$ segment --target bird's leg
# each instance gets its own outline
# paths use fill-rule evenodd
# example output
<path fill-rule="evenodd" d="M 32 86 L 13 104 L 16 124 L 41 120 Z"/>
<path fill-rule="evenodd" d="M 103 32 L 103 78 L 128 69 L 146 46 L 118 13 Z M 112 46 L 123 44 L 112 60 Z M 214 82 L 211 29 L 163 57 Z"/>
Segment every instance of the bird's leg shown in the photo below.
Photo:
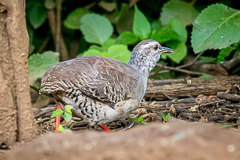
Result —
<path fill-rule="evenodd" d="M 112 130 L 107 127 L 106 125 L 102 124 L 98 124 L 99 128 L 100 127 L 105 131 L 109 133 L 112 133 Z"/>
<path fill-rule="evenodd" d="M 56 117 L 55 131 L 56 133 L 60 133 L 58 128 L 59 128 L 61 117 L 60 115 Z M 63 110 L 62 109 L 62 108 L 60 104 L 61 103 L 57 103 L 56 106 L 56 110 L 59 109 Z"/>

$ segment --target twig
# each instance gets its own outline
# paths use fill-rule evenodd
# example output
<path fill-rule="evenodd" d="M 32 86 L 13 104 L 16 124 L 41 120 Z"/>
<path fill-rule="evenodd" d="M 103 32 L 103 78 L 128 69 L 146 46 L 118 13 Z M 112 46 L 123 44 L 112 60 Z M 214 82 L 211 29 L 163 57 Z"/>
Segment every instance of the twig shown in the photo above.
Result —
<path fill-rule="evenodd" d="M 203 51 L 196 56 L 193 61 L 192 61 L 188 63 L 177 67 L 178 68 L 183 68 L 188 67 L 194 64 L 200 57 L 205 51 L 206 50 Z"/>
<path fill-rule="evenodd" d="M 222 113 L 232 115 L 236 115 L 236 113 L 232 113 L 224 111 L 220 111 L 218 110 L 215 112 Z"/>
<path fill-rule="evenodd" d="M 132 128 L 135 124 L 133 121 L 130 125 L 119 131 L 117 132 L 121 132 L 126 130 Z"/>
<path fill-rule="evenodd" d="M 218 98 L 221 98 L 226 99 L 232 101 L 236 101 L 240 102 L 240 95 L 236 94 L 222 92 L 218 92 L 217 95 Z"/>
<path fill-rule="evenodd" d="M 176 71 L 188 74 L 195 75 L 201 75 L 205 74 L 201 72 L 196 72 L 183 69 L 179 68 L 180 67 L 176 67 L 162 66 L 161 64 L 157 64 L 157 66 L 159 66 L 165 69 L 168 69 L 163 71 L 165 72 L 169 71 L 167 72 L 171 71 L 169 70 Z M 159 73 L 158 71 L 158 75 L 160 73 L 164 73 L 161 71 Z"/>
<path fill-rule="evenodd" d="M 217 103 L 222 103 L 220 104 L 226 103 L 226 100 L 220 100 L 212 102 L 211 102 L 199 105 L 201 106 L 199 107 L 204 107 L 211 106 Z"/>
<path fill-rule="evenodd" d="M 150 76 L 153 76 L 157 74 L 166 73 L 170 72 L 172 69 L 172 71 L 176 71 L 185 73 L 195 75 L 202 75 L 205 73 L 190 71 L 183 69 L 182 68 L 188 67 L 194 64 L 205 51 L 203 51 L 197 55 L 194 59 L 194 60 L 189 63 L 182 65 L 181 65 L 177 67 L 172 67 L 166 66 L 159 64 L 156 65 L 160 67 L 160 69 L 159 69 L 155 72 L 154 73 L 150 73 Z M 161 70 L 162 68 L 167 69 L 162 71 Z"/>
<path fill-rule="evenodd" d="M 219 63 L 226 68 L 228 70 L 229 70 L 240 64 L 240 53 L 238 56 L 228 61 L 226 61 L 222 63 Z"/>
<path fill-rule="evenodd" d="M 37 51 L 37 53 L 42 53 L 49 42 L 50 38 L 50 36 L 48 36 L 43 42 Z"/>
<path fill-rule="evenodd" d="M 61 8 L 62 0 L 57 0 L 56 15 L 56 33 L 55 37 L 56 35 L 55 47 L 56 51 L 60 53 L 60 43 L 61 27 Z"/>
<path fill-rule="evenodd" d="M 52 34 L 53 39 L 55 44 L 57 43 L 56 40 L 56 18 L 54 10 L 54 8 L 48 9 L 47 7 L 47 16 L 49 24 Z M 60 59 L 63 60 L 68 60 L 69 58 L 67 49 L 62 35 L 60 31 L 60 42 L 58 43 L 60 48 Z M 53 1 L 51 0 L 44 0 L 47 1 Z M 61 20 L 60 21 L 61 23 Z"/>

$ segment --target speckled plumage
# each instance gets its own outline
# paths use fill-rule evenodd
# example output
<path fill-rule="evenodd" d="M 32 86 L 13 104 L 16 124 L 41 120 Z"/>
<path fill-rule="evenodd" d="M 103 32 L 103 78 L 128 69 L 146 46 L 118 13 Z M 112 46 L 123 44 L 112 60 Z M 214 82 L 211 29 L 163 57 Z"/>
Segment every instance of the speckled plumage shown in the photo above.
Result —
<path fill-rule="evenodd" d="M 40 93 L 48 93 L 53 95 L 57 101 L 65 105 L 68 104 L 74 106 L 73 113 L 76 116 L 81 117 L 88 121 L 90 125 L 101 124 L 119 119 L 125 117 L 139 105 L 145 93 L 147 85 L 147 81 L 149 73 L 159 59 L 160 57 L 161 47 L 158 42 L 151 40 L 144 40 L 135 47 L 132 53 L 128 65 L 120 61 L 108 58 L 96 56 L 82 57 L 59 63 L 48 70 L 45 74 L 42 79 Z M 155 49 L 157 44 L 157 50 Z"/>

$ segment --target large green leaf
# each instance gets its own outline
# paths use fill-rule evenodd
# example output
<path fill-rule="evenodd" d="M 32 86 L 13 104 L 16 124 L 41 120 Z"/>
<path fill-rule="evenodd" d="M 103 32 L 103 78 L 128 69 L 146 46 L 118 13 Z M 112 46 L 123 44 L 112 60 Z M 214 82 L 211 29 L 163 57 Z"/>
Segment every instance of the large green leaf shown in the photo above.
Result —
<path fill-rule="evenodd" d="M 78 8 L 74 10 L 67 16 L 67 17 L 64 21 L 64 25 L 68 28 L 76 30 L 80 28 L 80 20 L 83 15 L 89 13 L 89 11 L 87 9 L 83 8 Z"/>
<path fill-rule="evenodd" d="M 99 3 L 99 7 L 100 6 L 104 9 L 109 12 L 112 12 L 116 7 L 117 6 L 116 3 L 112 2 L 110 2 L 100 1 Z"/>
<path fill-rule="evenodd" d="M 100 50 L 92 49 L 88 49 L 90 50 L 85 51 L 82 56 L 102 56 L 102 52 L 98 51 Z"/>
<path fill-rule="evenodd" d="M 195 21 L 193 25 L 192 40 L 191 39 L 193 49 L 195 53 L 197 53 L 207 49 L 221 49 L 239 41 L 240 39 L 240 10 L 233 9 L 226 6 L 222 4 L 215 4 L 208 7 L 201 12 Z"/>
<path fill-rule="evenodd" d="M 166 57 L 168 57 L 173 61 L 176 63 L 180 63 L 187 54 L 187 47 L 185 43 L 181 42 L 178 42 L 174 41 L 170 43 L 168 43 L 168 47 L 172 48 L 173 49 L 173 53 L 166 53 L 161 55 L 161 58 L 166 59 Z"/>
<path fill-rule="evenodd" d="M 183 1 L 177 0 L 171 0 L 169 1 L 163 5 L 162 11 L 160 16 L 160 20 L 162 24 L 163 25 L 167 25 L 172 18 L 180 20 L 181 23 L 185 26 L 189 25 L 193 23 L 198 14 L 198 11 L 194 8 L 192 3 L 188 3 Z"/>
<path fill-rule="evenodd" d="M 128 49 L 126 45 L 111 45 L 113 46 L 109 47 L 108 52 L 108 57 L 111 58 L 116 59 L 122 61 L 126 63 L 128 63 L 128 62 L 130 58 L 131 53 Z"/>
<path fill-rule="evenodd" d="M 138 9 L 136 5 L 134 6 L 135 10 L 133 24 L 133 33 L 138 36 L 141 40 L 146 39 L 148 38 L 151 31 L 151 26 L 149 22 L 143 13 Z"/>
<path fill-rule="evenodd" d="M 29 20 L 31 24 L 34 28 L 35 29 L 39 28 L 45 21 L 46 19 L 46 11 L 44 7 L 40 5 L 37 5 L 33 7 L 29 12 Z"/>
<path fill-rule="evenodd" d="M 151 35 L 151 39 L 153 39 L 159 41 L 160 43 L 165 42 L 172 40 L 178 40 L 182 42 L 186 42 L 187 38 L 187 32 L 186 28 L 182 25 L 180 21 L 176 19 L 171 19 L 169 24 L 166 29 L 162 27 L 154 31 L 153 32 Z"/>
<path fill-rule="evenodd" d="M 112 35 L 113 31 L 113 27 L 107 18 L 97 14 L 87 14 L 83 16 L 80 21 L 81 23 L 80 29 L 84 35 L 85 38 L 87 42 L 92 43 L 94 43 L 102 45 L 104 42 L 106 40 Z"/>
<path fill-rule="evenodd" d="M 112 38 L 108 39 L 103 43 L 102 47 L 106 49 L 115 44 L 116 42 L 116 40 L 114 39 L 110 39 Z"/>
<path fill-rule="evenodd" d="M 176 39 L 177 39 L 178 36 L 176 32 L 174 31 L 169 27 L 165 28 L 162 27 L 158 29 L 154 31 L 153 31 L 150 37 L 150 39 L 156 40 L 157 41 L 161 43 Z"/>
<path fill-rule="evenodd" d="M 151 24 L 151 30 L 153 31 L 159 28 L 163 27 L 159 19 L 158 20 L 154 20 Z"/>
<path fill-rule="evenodd" d="M 28 61 L 29 71 L 29 84 L 32 85 L 33 85 L 38 78 L 41 78 L 48 69 L 59 62 L 59 53 L 50 51 L 48 51 L 41 54 L 33 54 L 29 57 Z"/>
<path fill-rule="evenodd" d="M 138 38 L 133 32 L 129 31 L 124 31 L 126 32 L 122 32 L 117 39 L 117 43 L 120 44 L 125 44 L 126 45 L 137 42 L 138 40 Z"/>
<path fill-rule="evenodd" d="M 186 42 L 187 40 L 187 31 L 186 29 L 178 19 L 171 19 L 169 23 L 169 27 L 179 36 L 175 39 L 180 41 L 182 42 Z"/>
<path fill-rule="evenodd" d="M 119 11 L 115 11 L 115 12 L 110 14 L 106 14 L 105 17 L 107 17 L 111 22 L 112 23 L 116 25 L 116 30 L 119 34 L 123 32 L 124 31 L 128 30 L 132 30 L 133 23 L 133 19 L 134 11 L 130 8 L 128 4 L 124 3 L 122 3 L 121 6 L 121 10 Z"/>

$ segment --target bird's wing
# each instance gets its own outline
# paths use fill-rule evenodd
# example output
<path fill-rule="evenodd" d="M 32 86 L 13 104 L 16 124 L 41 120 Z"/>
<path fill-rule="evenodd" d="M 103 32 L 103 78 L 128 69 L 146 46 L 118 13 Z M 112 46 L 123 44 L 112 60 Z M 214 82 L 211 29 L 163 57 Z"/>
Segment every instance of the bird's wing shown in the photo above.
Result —
<path fill-rule="evenodd" d="M 69 92 L 73 92 L 79 89 L 81 93 L 98 100 L 109 103 L 114 103 L 132 98 L 136 95 L 135 90 L 139 82 L 140 77 L 137 71 L 132 68 L 128 65 L 124 63 L 113 59 L 95 56 L 89 57 L 83 57 L 59 63 L 50 69 L 46 72 L 42 79 L 41 88 L 40 92 L 53 93 L 58 91 Z"/>

